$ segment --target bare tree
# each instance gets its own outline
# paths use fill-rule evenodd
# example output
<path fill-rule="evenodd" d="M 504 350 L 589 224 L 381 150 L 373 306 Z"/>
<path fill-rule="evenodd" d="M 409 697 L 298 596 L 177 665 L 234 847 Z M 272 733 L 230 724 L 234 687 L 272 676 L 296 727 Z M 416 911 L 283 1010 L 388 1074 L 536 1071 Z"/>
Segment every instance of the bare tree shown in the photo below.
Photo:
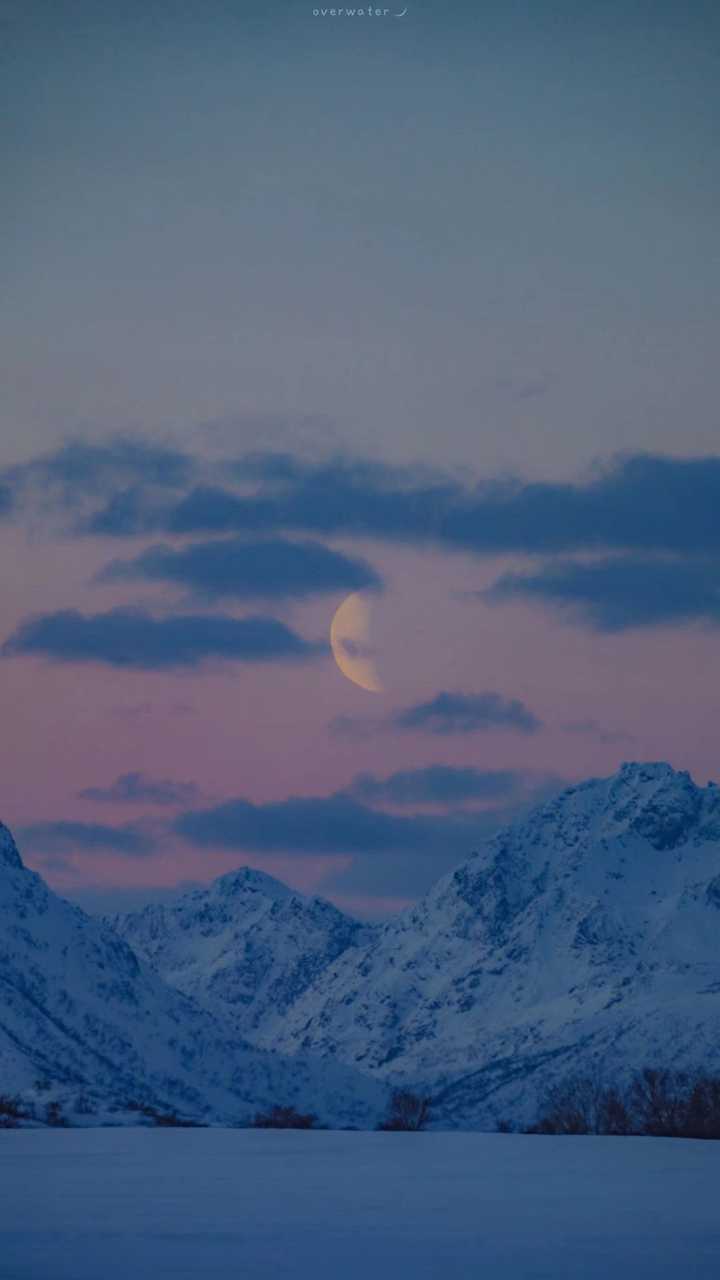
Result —
<path fill-rule="evenodd" d="M 720 1139 L 720 1078 L 697 1072 L 676 1071 L 666 1068 L 646 1067 L 636 1073 L 627 1086 L 604 1086 L 589 1077 L 571 1077 L 553 1086 L 546 1095 L 539 1120 L 527 1131 L 531 1133 L 633 1135 Z"/>
<path fill-rule="evenodd" d="M 532 1127 L 531 1132 L 554 1134 L 627 1134 L 631 1132 L 631 1120 L 627 1104 L 618 1086 L 604 1084 L 600 1070 L 591 1076 L 572 1076 L 553 1085 L 547 1092 L 543 1101 L 539 1121 Z"/>
<path fill-rule="evenodd" d="M 540 1118 L 531 1131 L 552 1134 L 588 1134 L 598 1132 L 598 1122 L 601 1105 L 601 1088 L 595 1080 L 586 1076 L 572 1076 L 553 1085 L 548 1090 L 541 1106 Z"/>
<path fill-rule="evenodd" d="M 630 1135 L 633 1131 L 632 1126 L 632 1119 L 628 1105 L 620 1089 L 614 1085 L 602 1090 L 597 1111 L 597 1127 L 595 1131 L 599 1134 L 622 1136 Z"/>
<path fill-rule="evenodd" d="M 685 1124 L 686 1136 L 695 1138 L 720 1139 L 720 1078 L 701 1076 L 694 1083 L 687 1102 Z"/>
<path fill-rule="evenodd" d="M 655 1136 L 681 1136 L 685 1125 L 688 1093 L 691 1087 L 687 1074 L 664 1068 L 645 1067 L 634 1077 L 630 1091 L 629 1102 L 637 1130 L 644 1134 Z"/>

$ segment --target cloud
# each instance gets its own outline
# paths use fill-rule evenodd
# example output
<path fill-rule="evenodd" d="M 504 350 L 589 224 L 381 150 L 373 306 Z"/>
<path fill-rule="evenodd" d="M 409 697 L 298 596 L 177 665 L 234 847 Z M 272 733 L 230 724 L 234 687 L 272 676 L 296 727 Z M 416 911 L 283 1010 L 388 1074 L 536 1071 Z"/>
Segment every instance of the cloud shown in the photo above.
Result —
<path fill-rule="evenodd" d="M 328 725 L 329 732 L 335 736 L 362 740 L 371 738 L 389 728 L 388 718 L 341 714 L 332 718 Z"/>
<path fill-rule="evenodd" d="M 541 721 L 518 699 L 507 699 L 495 692 L 483 692 L 478 694 L 442 691 L 432 699 L 397 712 L 392 715 L 390 723 L 395 727 L 405 730 L 423 730 L 437 734 L 464 734 L 485 731 L 498 728 L 530 733 L 537 731 L 541 726 Z"/>
<path fill-rule="evenodd" d="M 90 495 L 102 498 L 109 497 L 121 486 L 138 482 L 146 492 L 151 486 L 166 490 L 181 490 L 188 487 L 198 472 L 198 463 L 188 454 L 176 449 L 135 438 L 120 436 L 100 444 L 74 440 L 49 453 L 5 469 L 0 476 L 3 488 L 14 497 L 23 499 L 40 494 L 70 506 L 81 504 Z"/>
<path fill-rule="evenodd" d="M 0 483 L 0 518 L 4 518 L 12 513 L 14 505 L 13 492 L 11 487 L 7 484 Z"/>
<path fill-rule="evenodd" d="M 347 794 L 357 800 L 375 804 L 409 805 L 424 804 L 453 806 L 476 800 L 508 799 L 522 790 L 527 777 L 518 771 L 508 770 L 483 771 L 470 767 L 459 767 L 435 764 L 422 768 L 396 772 L 384 778 L 367 773 L 358 774 L 347 789 Z"/>
<path fill-rule="evenodd" d="M 446 539 L 475 550 L 541 553 L 604 549 L 698 553 L 720 548 L 720 525 L 715 514 L 720 503 L 720 458 L 682 459 L 648 455 L 615 458 L 603 471 L 582 484 L 514 483 L 479 491 L 470 500 L 456 504 L 442 527 Z"/>
<path fill-rule="evenodd" d="M 241 853 L 316 856 L 353 855 L 351 866 L 335 874 L 324 885 L 340 893 L 354 890 L 385 896 L 397 894 L 412 898 L 432 887 L 439 877 L 465 860 L 515 814 L 511 807 L 475 812 L 460 811 L 442 816 L 413 814 L 399 816 L 375 810 L 357 802 L 343 793 L 324 797 L 297 798 L 257 805 L 241 798 L 205 810 L 184 814 L 175 823 L 175 832 L 195 847 L 208 849 L 225 848 Z"/>
<path fill-rule="evenodd" d="M 604 744 L 611 744 L 634 741 L 634 736 L 624 731 L 618 731 L 606 729 L 596 719 L 588 718 L 582 720 L 567 722 L 562 725 L 563 730 L 570 733 L 592 737 Z"/>
<path fill-rule="evenodd" d="M 319 593 L 380 587 L 380 575 L 366 562 L 334 551 L 317 542 L 296 542 L 285 540 L 249 541 L 234 538 L 197 543 L 177 550 L 165 545 L 151 547 L 132 560 L 114 560 L 101 571 L 97 580 L 106 582 L 141 579 L 168 581 L 189 589 L 197 595 L 212 598 L 227 597 L 244 598 L 304 597 Z"/>
<path fill-rule="evenodd" d="M 175 821 L 174 830 L 187 841 L 201 847 L 218 847 L 259 852 L 285 852 L 317 855 L 382 853 L 388 851 L 429 852 L 455 845 L 459 862 L 477 830 L 477 815 L 459 813 L 448 816 L 398 816 L 371 809 L 342 794 L 323 797 L 292 797 L 284 801 L 256 804 L 241 798 L 211 808 L 185 813 Z"/>
<path fill-rule="evenodd" d="M 199 789 L 193 782 L 183 782 L 166 779 L 154 779 L 137 770 L 120 775 L 108 788 L 86 788 L 79 793 L 79 798 L 101 803 L 123 804 L 182 805 L 191 804 L 199 795 Z"/>
<path fill-rule="evenodd" d="M 137 492 L 116 493 L 87 530 L 120 535 L 157 528 L 176 533 L 264 533 L 292 530 L 314 534 L 371 537 L 414 543 L 430 542 L 484 554 L 520 553 L 540 554 L 619 549 L 637 552 L 710 553 L 720 550 L 720 458 L 674 458 L 657 455 L 622 456 L 580 483 L 557 483 L 489 480 L 470 487 L 449 475 L 343 458 L 313 464 L 288 454 L 253 454 L 225 466 L 232 483 L 223 487 L 199 483 L 160 511 Z M 234 491 L 232 481 L 243 487 Z"/>
<path fill-rule="evenodd" d="M 586 563 L 573 561 L 546 564 L 534 573 L 506 573 L 479 596 L 491 603 L 499 603 L 514 599 L 539 600 L 567 612 L 571 620 L 578 619 L 598 631 L 612 632 L 639 627 L 679 624 L 698 621 L 718 625 L 720 621 L 720 561 L 614 557 Z"/>
<path fill-rule="evenodd" d="M 78 535 L 104 536 L 116 538 L 156 532 L 167 523 L 168 505 L 164 497 L 139 485 L 135 485 L 112 494 L 104 505 L 75 523 L 74 532 Z"/>
<path fill-rule="evenodd" d="M 422 849 L 385 852 L 381 857 L 353 858 L 349 867 L 338 869 L 329 868 L 330 874 L 327 880 L 323 880 L 322 891 L 325 896 L 342 898 L 346 893 L 382 899 L 397 897 L 411 901 L 431 890 L 441 877 L 453 871 L 505 825 L 508 815 L 485 811 L 476 813 L 472 832 L 464 843 L 452 843 L 429 850 Z"/>
<path fill-rule="evenodd" d="M 278 620 L 261 616 L 238 619 L 222 615 L 178 615 L 157 619 L 140 609 L 119 608 L 105 613 L 86 615 L 74 610 L 66 610 L 26 619 L 2 646 L 2 656 L 37 655 L 57 661 L 102 663 L 121 668 L 155 670 L 198 667 L 206 659 L 219 659 L 253 662 L 307 659 L 325 651 L 325 646 L 307 642 Z"/>
<path fill-rule="evenodd" d="M 445 546 L 483 554 L 525 553 L 534 555 L 620 550 L 637 554 L 658 553 L 709 555 L 720 551 L 720 457 L 680 458 L 648 454 L 618 456 L 581 481 L 559 483 L 488 479 L 469 485 L 450 473 L 414 466 L 405 468 L 342 455 L 315 462 L 287 453 L 256 453 L 214 464 L 177 449 L 135 438 L 119 437 L 100 445 L 79 441 L 0 473 L 0 512 L 23 507 L 17 499 L 36 489 L 70 506 L 95 505 L 74 524 L 77 533 L 119 536 L 153 532 L 264 535 L 289 531 L 325 536 L 336 535 Z M 212 482 L 221 473 L 223 484 Z"/>
<path fill-rule="evenodd" d="M 19 828 L 18 835 L 19 842 L 31 849 L 50 852 L 94 851 L 102 850 L 134 856 L 143 856 L 152 852 L 156 846 L 155 841 L 149 832 L 131 824 L 116 827 L 103 824 L 59 820 L 32 824 Z"/>
<path fill-rule="evenodd" d="M 140 885 L 132 887 L 84 885 L 80 883 L 70 886 L 63 884 L 63 896 L 78 905 L 87 913 L 104 917 L 111 917 L 117 913 L 123 914 L 140 910 L 151 904 L 171 905 L 191 890 L 207 888 L 207 884 L 196 880 L 181 880 L 171 885 L 162 885 L 158 886 Z M 112 918 L 105 920 L 112 928 Z M 45 860 L 42 868 L 47 868 L 48 864 Z"/>

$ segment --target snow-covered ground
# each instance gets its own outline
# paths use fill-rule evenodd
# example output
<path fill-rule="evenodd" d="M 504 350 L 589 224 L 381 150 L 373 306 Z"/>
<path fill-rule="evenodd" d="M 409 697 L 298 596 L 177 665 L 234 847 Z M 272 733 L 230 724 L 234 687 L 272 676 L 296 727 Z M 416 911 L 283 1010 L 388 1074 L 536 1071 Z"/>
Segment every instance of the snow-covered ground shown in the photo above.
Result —
<path fill-rule="evenodd" d="M 668 1280 L 691 1274 L 695 1280 L 715 1280 L 720 1272 L 720 1216 L 716 1207 L 720 1174 L 720 1143 L 656 1139 L 564 1138 L 456 1133 L 281 1132 L 242 1130 L 162 1130 L 126 1129 L 8 1131 L 0 1133 L 0 1273 L 2 1280 L 147 1280 L 154 1278 L 229 1280 L 438 1280 Z"/>

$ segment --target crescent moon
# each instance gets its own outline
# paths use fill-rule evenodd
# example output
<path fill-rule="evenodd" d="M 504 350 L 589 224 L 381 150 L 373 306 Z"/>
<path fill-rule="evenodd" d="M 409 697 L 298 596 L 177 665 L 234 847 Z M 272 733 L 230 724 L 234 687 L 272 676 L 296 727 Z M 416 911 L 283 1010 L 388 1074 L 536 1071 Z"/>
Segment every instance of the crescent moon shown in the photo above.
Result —
<path fill-rule="evenodd" d="M 347 679 L 369 692 L 379 693 L 383 691 L 369 644 L 370 622 L 370 607 L 361 593 L 353 592 L 341 603 L 332 620 L 330 631 L 330 642 L 333 655 L 338 668 Z"/>

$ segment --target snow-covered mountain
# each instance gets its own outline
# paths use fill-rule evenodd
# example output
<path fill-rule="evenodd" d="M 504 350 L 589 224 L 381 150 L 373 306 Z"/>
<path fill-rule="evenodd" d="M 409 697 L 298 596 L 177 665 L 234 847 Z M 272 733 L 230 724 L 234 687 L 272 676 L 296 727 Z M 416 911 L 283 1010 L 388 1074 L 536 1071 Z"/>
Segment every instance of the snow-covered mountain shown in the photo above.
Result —
<path fill-rule="evenodd" d="M 151 905 L 138 912 L 107 917 L 107 923 L 143 958 L 151 963 L 164 980 L 224 1018 L 236 1033 L 272 1046 L 280 1035 L 284 1021 L 293 1004 L 318 981 L 325 969 L 347 949 L 368 943 L 376 931 L 370 926 L 363 926 L 323 899 L 303 896 L 262 872 L 246 867 L 218 878 L 207 888 L 192 890 L 172 905 Z"/>
<path fill-rule="evenodd" d="M 612 777 L 575 785 L 516 825 L 499 833 L 412 908 L 381 926 L 362 926 L 321 900 L 304 898 L 263 874 L 243 869 L 170 905 L 113 919 L 114 931 L 51 894 L 40 879 L 23 868 L 9 833 L 0 827 L 0 1068 L 7 1093 L 40 1075 L 125 1098 L 142 1094 L 196 1114 L 241 1117 L 261 1106 L 288 1101 L 340 1123 L 372 1123 L 385 1097 L 379 1089 L 401 1082 L 432 1093 L 437 1124 L 487 1128 L 500 1118 L 522 1123 L 534 1119 L 540 1093 L 558 1076 L 593 1073 L 610 1079 L 644 1065 L 703 1065 L 720 1072 L 720 788 L 701 788 L 666 764 L 628 764 Z"/>
<path fill-rule="evenodd" d="M 52 893 L 37 874 L 25 869 L 9 831 L 0 824 L 0 1093 L 58 1099 L 71 1112 L 80 1096 L 86 1106 L 126 1108 L 128 1103 L 146 1103 L 199 1119 L 245 1122 L 259 1109 L 279 1103 L 315 1111 L 322 1120 L 339 1124 L 372 1124 L 383 1110 L 385 1095 L 377 1083 L 339 1065 L 284 1058 L 253 1048 L 159 977 L 114 931 Z"/>
<path fill-rule="evenodd" d="M 720 1070 L 720 788 L 698 788 L 688 775 L 663 764 L 627 764 L 613 777 L 572 787 L 520 824 L 501 832 L 410 909 L 387 923 L 364 947 L 347 949 L 296 1002 L 272 1042 L 284 1052 L 311 1051 L 397 1081 L 425 1082 L 436 1099 L 435 1114 L 443 1123 L 484 1126 L 504 1116 L 520 1122 L 534 1118 L 538 1092 L 559 1075 L 602 1071 L 607 1077 L 647 1064 L 706 1064 Z"/>

